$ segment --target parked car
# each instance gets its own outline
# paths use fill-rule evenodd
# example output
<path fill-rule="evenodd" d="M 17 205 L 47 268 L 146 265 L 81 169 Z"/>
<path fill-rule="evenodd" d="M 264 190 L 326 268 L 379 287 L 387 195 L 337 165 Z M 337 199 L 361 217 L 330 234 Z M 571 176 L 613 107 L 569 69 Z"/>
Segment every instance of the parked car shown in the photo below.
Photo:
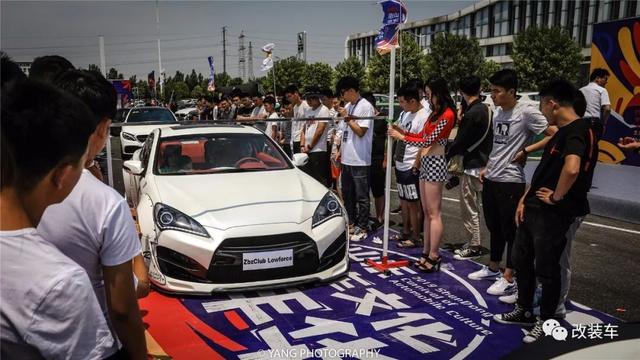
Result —
<path fill-rule="evenodd" d="M 195 115 L 196 117 L 198 114 L 198 109 L 195 107 L 189 107 L 176 111 L 175 114 L 176 118 L 180 121 L 184 121 L 189 120 Z"/>
<path fill-rule="evenodd" d="M 160 127 L 167 127 L 177 124 L 177 119 L 171 111 L 163 107 L 135 107 L 129 111 L 121 128 L 120 135 L 121 148 L 123 157 L 130 157 L 137 149 L 141 148 L 149 133 L 154 129 Z M 146 123 L 151 122 L 154 124 L 142 125 L 134 125 L 141 123 Z"/>
<path fill-rule="evenodd" d="M 307 154 L 295 154 L 292 162 L 277 144 L 263 133 L 249 126 L 234 125 L 182 126 L 154 129 L 141 149 L 130 160 L 123 163 L 128 178 L 125 182 L 127 195 L 137 209 L 144 256 L 148 263 L 151 282 L 161 290 L 174 293 L 205 294 L 223 291 L 241 291 L 288 286 L 317 281 L 328 281 L 347 274 L 349 266 L 346 211 L 335 194 L 298 168 L 308 161 Z"/>

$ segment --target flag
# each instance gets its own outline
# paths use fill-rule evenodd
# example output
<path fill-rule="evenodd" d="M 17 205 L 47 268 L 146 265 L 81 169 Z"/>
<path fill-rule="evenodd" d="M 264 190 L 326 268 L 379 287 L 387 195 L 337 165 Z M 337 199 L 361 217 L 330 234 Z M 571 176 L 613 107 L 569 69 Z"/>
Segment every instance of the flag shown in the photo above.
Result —
<path fill-rule="evenodd" d="M 266 71 L 270 70 L 273 66 L 273 59 L 272 54 L 274 47 L 275 49 L 275 44 L 273 43 L 269 43 L 262 47 L 262 51 L 266 53 L 266 57 L 263 61 L 261 65 L 261 71 Z"/>
<path fill-rule="evenodd" d="M 397 47 L 398 43 L 399 29 L 400 25 L 407 21 L 407 10 L 406 5 L 401 1 L 395 0 L 380 1 L 384 14 L 384 16 L 380 30 L 374 41 L 376 45 L 376 49 L 381 56 L 391 51 L 392 47 Z"/>
<path fill-rule="evenodd" d="M 214 64 L 214 60 L 212 56 L 208 56 L 208 60 L 210 71 L 208 87 L 207 88 L 209 92 L 214 92 L 215 90 L 215 77 Z"/>
<path fill-rule="evenodd" d="M 152 72 L 148 74 L 148 84 L 149 88 L 155 88 L 155 71 L 152 71 Z"/>
<path fill-rule="evenodd" d="M 159 83 L 161 87 L 164 85 L 165 81 L 165 69 L 162 69 L 160 75 L 159 79 Z"/>

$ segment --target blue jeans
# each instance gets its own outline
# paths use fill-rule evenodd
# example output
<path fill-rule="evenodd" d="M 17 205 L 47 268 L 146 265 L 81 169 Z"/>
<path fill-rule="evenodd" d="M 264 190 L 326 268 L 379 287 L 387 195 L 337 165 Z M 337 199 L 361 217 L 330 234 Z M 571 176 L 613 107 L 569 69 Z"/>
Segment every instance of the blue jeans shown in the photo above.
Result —
<path fill-rule="evenodd" d="M 364 230 L 368 230 L 368 222 L 370 211 L 369 184 L 370 170 L 370 166 L 351 166 L 342 164 L 341 177 L 342 193 L 350 224 L 353 223 L 360 228 Z"/>

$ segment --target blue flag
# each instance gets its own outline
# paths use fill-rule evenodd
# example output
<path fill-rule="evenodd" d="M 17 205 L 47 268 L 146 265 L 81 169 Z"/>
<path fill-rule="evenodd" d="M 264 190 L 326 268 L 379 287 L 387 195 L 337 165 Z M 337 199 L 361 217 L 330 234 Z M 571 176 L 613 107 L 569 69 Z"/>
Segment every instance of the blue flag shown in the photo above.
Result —
<path fill-rule="evenodd" d="M 388 0 L 380 2 L 384 13 L 383 23 L 375 39 L 376 49 L 381 56 L 391 51 L 391 47 L 397 47 L 398 43 L 399 30 L 399 26 L 407 21 L 407 10 L 406 6 L 403 2 L 396 0 Z"/>
<path fill-rule="evenodd" d="M 208 91 L 210 92 L 214 92 L 215 90 L 215 80 L 214 61 L 213 56 L 209 56 L 208 59 L 210 69 L 210 73 L 208 87 Z"/>

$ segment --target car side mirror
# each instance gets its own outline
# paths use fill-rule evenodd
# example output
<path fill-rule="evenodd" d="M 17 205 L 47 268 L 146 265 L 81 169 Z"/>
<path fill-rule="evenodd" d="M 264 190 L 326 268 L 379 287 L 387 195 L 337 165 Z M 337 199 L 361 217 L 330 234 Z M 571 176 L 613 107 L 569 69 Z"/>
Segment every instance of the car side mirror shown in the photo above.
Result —
<path fill-rule="evenodd" d="M 297 154 L 293 154 L 293 162 L 296 167 L 300 167 L 305 166 L 308 162 L 309 158 L 307 154 L 303 153 L 295 153 Z"/>
<path fill-rule="evenodd" d="M 116 127 L 111 126 L 109 131 L 110 131 L 111 136 L 116 137 L 118 137 L 119 136 L 122 129 L 122 127 L 120 126 L 114 126 Z"/>
<path fill-rule="evenodd" d="M 133 175 L 140 175 L 143 173 L 144 169 L 140 160 L 128 160 L 123 163 L 123 168 L 128 172 Z"/>

